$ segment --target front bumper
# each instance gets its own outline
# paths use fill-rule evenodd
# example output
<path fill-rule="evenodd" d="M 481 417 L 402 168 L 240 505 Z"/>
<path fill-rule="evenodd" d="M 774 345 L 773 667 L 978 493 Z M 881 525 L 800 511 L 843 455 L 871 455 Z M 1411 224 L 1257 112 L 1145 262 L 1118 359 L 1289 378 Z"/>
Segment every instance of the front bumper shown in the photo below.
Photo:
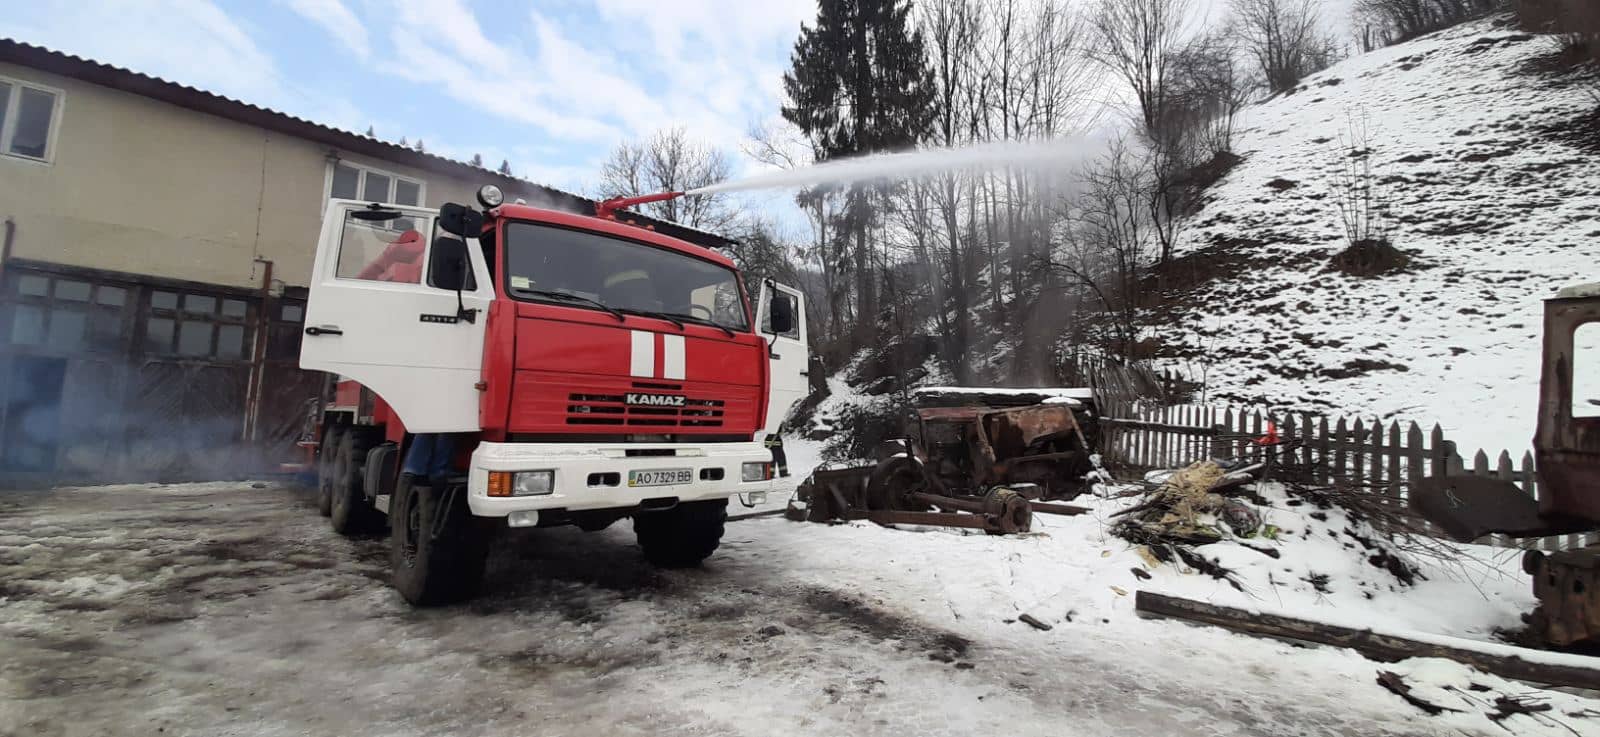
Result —
<path fill-rule="evenodd" d="M 481 443 L 473 453 L 468 479 L 468 506 L 475 516 L 504 517 L 515 511 L 561 509 L 570 511 L 633 507 L 648 499 L 676 498 L 680 501 L 722 499 L 752 492 L 766 492 L 772 489 L 773 481 L 740 482 L 743 462 L 772 462 L 772 452 L 760 441 L 725 443 L 628 443 L 606 444 L 566 443 Z M 552 493 L 538 496 L 490 497 L 487 493 L 489 471 L 525 471 L 554 469 L 555 481 Z M 691 468 L 691 483 L 664 486 L 628 487 L 629 471 Z M 616 473 L 621 481 L 615 486 L 589 485 L 590 474 Z M 711 468 L 722 468 L 721 480 L 703 480 L 700 471 Z"/>

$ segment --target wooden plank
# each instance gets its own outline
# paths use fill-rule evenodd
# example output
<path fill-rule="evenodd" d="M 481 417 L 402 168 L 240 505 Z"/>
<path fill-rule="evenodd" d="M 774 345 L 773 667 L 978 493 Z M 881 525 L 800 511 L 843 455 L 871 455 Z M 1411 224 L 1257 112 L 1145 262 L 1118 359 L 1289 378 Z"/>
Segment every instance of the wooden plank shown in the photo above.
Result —
<path fill-rule="evenodd" d="M 1401 459 L 1402 455 L 1401 430 L 1397 421 L 1391 421 L 1388 434 L 1388 452 L 1386 473 L 1387 477 L 1387 485 L 1386 489 L 1389 496 L 1398 501 L 1401 499 L 1401 489 L 1403 481 L 1401 474 Z"/>
<path fill-rule="evenodd" d="M 1142 432 L 1138 434 L 1138 448 L 1137 452 L 1139 467 L 1147 469 L 1153 466 L 1150 448 L 1152 433 L 1148 432 Z M 1148 419 L 1145 408 L 1141 405 L 1137 417 L 1143 420 Z"/>
<path fill-rule="evenodd" d="M 1371 429 L 1370 449 L 1368 459 L 1370 469 L 1369 484 L 1375 487 L 1382 483 L 1384 470 L 1383 461 L 1384 449 L 1384 429 L 1380 419 L 1373 418 Z"/>
<path fill-rule="evenodd" d="M 1351 457 L 1351 480 L 1356 486 L 1360 486 L 1364 483 L 1365 475 L 1365 458 L 1362 451 L 1355 451 Z M 1362 420 L 1357 418 L 1351 431 L 1356 443 L 1364 447 L 1365 443 L 1365 428 Z"/>
<path fill-rule="evenodd" d="M 1327 416 L 1321 416 L 1317 427 L 1316 454 L 1318 458 L 1317 468 L 1315 477 L 1318 482 L 1326 484 L 1329 480 L 1330 472 L 1330 461 L 1329 425 Z"/>
<path fill-rule="evenodd" d="M 1286 441 L 1293 437 L 1297 437 L 1295 423 L 1293 414 L 1287 414 L 1284 419 L 1280 434 L 1281 438 Z M 1280 456 L 1280 461 L 1287 464 L 1292 464 L 1296 462 L 1292 450 Z M 1273 452 L 1269 448 L 1267 452 Z"/>
<path fill-rule="evenodd" d="M 1339 444 L 1335 452 L 1332 470 L 1332 477 L 1342 480 L 1347 477 L 1346 454 L 1344 444 L 1348 438 L 1349 429 L 1347 428 L 1346 419 L 1341 416 L 1337 421 L 1335 431 Z"/>
<path fill-rule="evenodd" d="M 1252 415 L 1250 429 L 1248 433 L 1251 439 L 1260 437 L 1263 433 L 1262 429 L 1263 419 L 1259 410 L 1255 410 Z M 1246 444 L 1251 441 L 1245 440 Z M 1256 453 L 1260 449 L 1255 449 Z"/>
<path fill-rule="evenodd" d="M 1430 454 L 1430 460 L 1429 475 L 1434 476 L 1446 476 L 1450 471 L 1446 456 L 1445 443 L 1441 426 L 1436 423 L 1433 427 L 1430 434 L 1431 441 L 1429 446 Z"/>
<path fill-rule="evenodd" d="M 1416 486 L 1424 476 L 1424 463 L 1426 459 L 1426 450 L 1424 444 L 1424 436 L 1420 427 L 1414 422 L 1410 422 L 1407 432 L 1406 452 L 1407 462 L 1407 480 L 1408 490 L 1414 490 Z"/>
<path fill-rule="evenodd" d="M 1178 456 L 1175 449 L 1177 437 L 1172 431 L 1163 432 L 1164 456 L 1164 462 L 1167 468 L 1179 467 Z M 1169 406 L 1164 409 L 1165 424 L 1174 426 L 1178 424 L 1178 408 L 1174 406 Z"/>
<path fill-rule="evenodd" d="M 1438 657 L 1450 659 L 1504 677 L 1544 684 L 1600 689 L 1600 669 L 1543 663 L 1523 659 L 1516 654 L 1470 649 L 1463 640 L 1462 646 L 1431 643 L 1367 629 L 1356 629 L 1273 614 L 1219 606 L 1141 590 L 1135 594 L 1135 610 L 1145 616 L 1166 617 L 1213 625 L 1246 634 L 1330 645 L 1352 649 L 1373 660 L 1392 662 L 1414 657 Z M 1495 650 L 1516 651 L 1522 649 L 1499 645 Z M 1545 653 L 1529 650 L 1529 657 L 1537 657 Z"/>
<path fill-rule="evenodd" d="M 1227 407 L 1224 411 L 1221 424 L 1223 434 L 1230 434 L 1234 433 L 1234 416 L 1232 407 Z M 1236 443 L 1230 440 L 1225 455 L 1230 456 L 1237 456 Z"/>
<path fill-rule="evenodd" d="M 1302 412 L 1300 423 L 1302 430 L 1304 442 L 1299 451 L 1299 455 L 1303 462 L 1309 465 L 1315 462 L 1316 456 L 1313 445 L 1315 434 L 1314 416 L 1309 412 Z"/>

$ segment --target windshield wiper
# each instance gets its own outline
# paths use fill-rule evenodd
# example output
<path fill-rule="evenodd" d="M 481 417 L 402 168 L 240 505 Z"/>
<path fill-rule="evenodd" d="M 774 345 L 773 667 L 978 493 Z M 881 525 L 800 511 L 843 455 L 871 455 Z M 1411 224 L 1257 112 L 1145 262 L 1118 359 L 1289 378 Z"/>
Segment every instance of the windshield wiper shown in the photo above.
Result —
<path fill-rule="evenodd" d="M 513 291 L 538 297 L 560 301 L 581 303 L 588 304 L 607 312 L 613 316 L 620 322 L 626 322 L 626 317 L 622 312 L 600 301 L 578 295 L 547 290 L 513 288 Z"/>
<path fill-rule="evenodd" d="M 681 331 L 684 329 L 684 324 L 674 316 L 666 313 L 657 312 L 633 308 L 618 308 L 619 311 L 628 314 L 661 319 L 673 324 Z"/>
<path fill-rule="evenodd" d="M 677 313 L 664 313 L 664 315 L 683 320 L 683 321 L 717 328 L 726 334 L 730 338 L 735 336 L 735 331 L 728 327 L 714 320 L 697 316 L 691 314 Z"/>

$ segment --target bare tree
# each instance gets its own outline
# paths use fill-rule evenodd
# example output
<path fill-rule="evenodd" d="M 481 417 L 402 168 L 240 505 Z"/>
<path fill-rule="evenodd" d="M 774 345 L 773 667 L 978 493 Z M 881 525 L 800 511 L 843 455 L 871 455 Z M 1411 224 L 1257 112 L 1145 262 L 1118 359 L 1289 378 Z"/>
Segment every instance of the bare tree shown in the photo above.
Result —
<path fill-rule="evenodd" d="M 720 150 L 690 139 L 682 127 L 658 131 L 645 141 L 624 142 L 613 149 L 601 170 L 601 195 L 607 197 L 627 197 L 659 192 L 692 190 L 725 180 L 731 171 L 728 159 Z M 728 203 L 726 195 L 714 194 L 685 197 L 645 205 L 641 208 L 651 216 L 697 228 L 715 231 L 726 230 L 738 220 L 738 214 Z"/>
<path fill-rule="evenodd" d="M 1509 0 L 1357 0 L 1352 11 L 1358 24 L 1369 30 L 1372 35 L 1386 44 L 1403 42 L 1484 14 L 1504 9 L 1510 4 Z"/>
<path fill-rule="evenodd" d="M 1154 185 L 1150 180 L 1152 169 L 1139 147 L 1121 139 L 1113 143 L 1105 157 L 1085 174 L 1085 188 L 1081 197 L 1069 205 L 1046 267 L 1062 275 L 1088 293 L 1107 319 L 1104 325 L 1109 335 L 1107 349 L 1124 356 L 1131 355 L 1138 335 L 1138 314 L 1145 301 L 1146 272 L 1160 246 L 1147 207 L 1147 198 Z"/>
<path fill-rule="evenodd" d="M 1252 99 L 1257 83 L 1241 62 L 1237 36 L 1230 27 L 1223 27 L 1195 39 L 1174 53 L 1172 83 L 1168 116 L 1190 141 L 1191 154 L 1194 158 L 1205 159 L 1232 149 L 1237 113 Z"/>
<path fill-rule="evenodd" d="M 820 275 L 827 312 L 815 301 L 809 302 L 827 319 L 813 326 L 811 334 L 817 342 L 828 343 L 844 335 L 848 300 L 845 291 L 850 260 L 845 256 L 848 245 L 834 226 L 842 212 L 843 202 L 840 190 L 837 186 L 819 185 L 799 190 L 794 201 L 806 215 L 812 236 L 809 245 L 793 247 L 792 253 L 797 259 L 815 265 Z M 813 161 L 816 155 L 815 142 L 808 139 L 790 124 L 769 122 L 752 125 L 741 148 L 745 155 L 761 164 L 781 169 L 793 169 Z"/>
<path fill-rule="evenodd" d="M 1327 33 L 1322 29 L 1320 15 L 1321 0 L 1229 0 L 1234 19 L 1234 25 L 1248 53 L 1254 58 L 1269 92 L 1280 93 L 1291 89 L 1306 75 L 1321 69 L 1329 62 Z"/>
<path fill-rule="evenodd" d="M 1352 116 L 1333 153 L 1337 165 L 1330 182 L 1333 192 L 1333 201 L 1348 246 L 1354 247 L 1387 242 L 1387 204 L 1373 172 L 1373 155 L 1369 122 L 1363 117 Z"/>
<path fill-rule="evenodd" d="M 1167 107 L 1168 80 L 1173 56 L 1190 32 L 1193 0 L 1099 0 L 1090 22 L 1098 38 L 1093 57 L 1131 88 L 1135 94 L 1145 132 L 1150 133 L 1161 128 L 1161 118 Z"/>

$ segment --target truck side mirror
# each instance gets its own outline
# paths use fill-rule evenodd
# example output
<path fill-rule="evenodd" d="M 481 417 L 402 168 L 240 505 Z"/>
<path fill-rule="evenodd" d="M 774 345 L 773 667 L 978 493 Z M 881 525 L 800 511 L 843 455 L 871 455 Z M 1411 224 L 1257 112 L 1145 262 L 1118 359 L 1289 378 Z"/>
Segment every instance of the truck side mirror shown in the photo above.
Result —
<path fill-rule="evenodd" d="M 436 288 L 454 291 L 471 291 L 475 289 L 470 269 L 466 242 L 455 238 L 440 236 L 434 240 L 428 263 L 428 284 Z"/>
<path fill-rule="evenodd" d="M 772 291 L 769 309 L 770 327 L 772 334 L 779 335 L 791 332 L 795 327 L 794 300 L 782 292 Z"/>
<path fill-rule="evenodd" d="M 483 214 L 469 207 L 455 203 L 445 203 L 440 208 L 438 219 L 438 227 L 445 232 L 464 238 L 475 238 L 481 233 L 483 225 Z"/>

